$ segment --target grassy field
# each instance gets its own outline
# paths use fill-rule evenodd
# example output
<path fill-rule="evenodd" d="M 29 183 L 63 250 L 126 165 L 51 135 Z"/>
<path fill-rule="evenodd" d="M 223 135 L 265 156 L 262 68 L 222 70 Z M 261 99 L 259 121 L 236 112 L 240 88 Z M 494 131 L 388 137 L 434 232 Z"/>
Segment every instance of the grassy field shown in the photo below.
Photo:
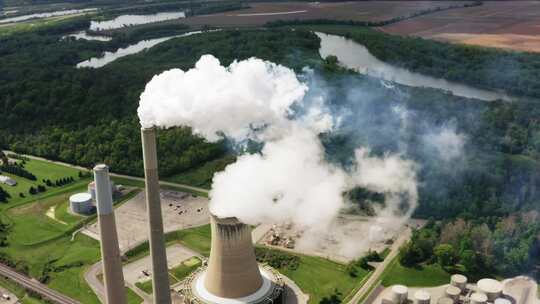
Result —
<path fill-rule="evenodd" d="M 357 288 L 368 273 L 367 271 L 360 269 L 357 277 L 351 277 L 346 270 L 346 265 L 334 262 L 323 258 L 300 255 L 296 255 L 299 257 L 299 266 L 296 270 L 284 269 L 279 269 L 283 274 L 295 281 L 302 290 L 310 295 L 310 304 L 318 303 L 322 300 L 336 294 L 339 298 L 344 299 Z M 210 254 L 210 248 L 211 236 L 210 225 L 206 225 L 199 227 L 175 232 L 167 234 L 166 239 L 169 244 L 178 242 L 206 256 Z M 148 254 L 147 243 L 146 247 L 142 246 L 136 252 L 129 260 L 134 260 L 140 258 Z M 147 283 L 142 283 L 141 289 L 151 290 Z"/>
<path fill-rule="evenodd" d="M 181 281 L 191 274 L 194 271 L 201 266 L 202 262 L 199 258 L 193 257 L 185 261 L 184 261 L 178 266 L 169 270 L 169 276 L 170 284 L 173 285 Z M 148 281 L 136 283 L 136 286 L 140 289 L 149 294 L 153 293 L 152 283 L 150 279 Z"/>
<path fill-rule="evenodd" d="M 413 287 L 430 287 L 437 286 L 449 283 L 450 279 L 450 274 L 448 273 L 437 264 L 420 266 L 416 268 L 410 268 L 402 266 L 396 258 L 389 267 L 386 269 L 381 278 L 383 286 L 389 286 L 397 284 L 401 284 Z"/>
<path fill-rule="evenodd" d="M 49 179 L 54 182 L 55 180 L 66 177 L 73 177 L 77 183 L 79 183 L 78 170 L 69 167 L 38 160 L 27 160 L 26 162 L 25 169 L 33 174 L 37 177 L 37 181 L 31 181 L 27 179 L 3 172 L 0 174 L 8 176 L 16 180 L 17 184 L 14 188 L 6 185 L 0 185 L 5 190 L 11 195 L 11 198 L 6 206 L 10 206 L 19 204 L 23 202 L 32 201 L 40 197 L 48 195 L 46 194 L 57 192 L 74 185 L 76 183 L 60 187 L 46 187 L 48 188 L 47 192 L 37 195 L 29 195 L 29 188 L 33 186 L 35 188 L 39 185 L 45 185 L 42 181 L 44 179 Z M 23 193 L 25 197 L 23 198 L 19 196 L 19 193 Z"/>
<path fill-rule="evenodd" d="M 66 232 L 82 221 L 85 217 L 76 216 L 68 213 L 67 210 L 69 197 L 75 193 L 85 191 L 86 187 L 86 183 L 72 189 L 68 192 L 42 199 L 38 199 L 32 203 L 21 205 L 6 211 L 4 216 L 8 218 L 10 224 L 12 225 L 8 239 L 10 242 L 27 245 L 53 238 Z M 46 215 L 48 212 L 58 216 L 57 221 Z"/>
<path fill-rule="evenodd" d="M 222 171 L 227 165 L 235 161 L 235 156 L 227 156 L 222 158 L 205 163 L 204 165 L 169 177 L 165 178 L 166 181 L 190 185 L 209 189 L 210 188 L 214 172 Z"/>

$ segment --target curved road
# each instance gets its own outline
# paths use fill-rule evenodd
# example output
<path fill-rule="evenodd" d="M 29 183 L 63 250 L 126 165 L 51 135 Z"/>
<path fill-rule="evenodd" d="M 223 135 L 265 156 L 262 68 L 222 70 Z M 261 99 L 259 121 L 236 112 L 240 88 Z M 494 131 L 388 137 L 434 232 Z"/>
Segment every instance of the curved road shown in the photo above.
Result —
<path fill-rule="evenodd" d="M 55 303 L 62 304 L 81 304 L 81 303 L 62 294 L 56 291 L 49 288 L 43 284 L 35 280 L 23 275 L 8 267 L 4 265 L 0 264 L 0 275 L 4 276 L 17 283 L 27 289 L 35 292 L 39 294 L 44 298 L 51 300 Z"/>

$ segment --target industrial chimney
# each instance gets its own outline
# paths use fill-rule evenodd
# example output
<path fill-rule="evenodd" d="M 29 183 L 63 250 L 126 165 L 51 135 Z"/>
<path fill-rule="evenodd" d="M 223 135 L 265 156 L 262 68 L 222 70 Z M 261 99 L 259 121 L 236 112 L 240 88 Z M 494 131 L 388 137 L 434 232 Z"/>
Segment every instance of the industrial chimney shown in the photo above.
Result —
<path fill-rule="evenodd" d="M 151 128 L 142 128 L 141 133 L 143 152 L 146 189 L 146 203 L 149 222 L 149 234 L 150 254 L 152 262 L 152 276 L 154 304 L 171 304 L 171 298 L 169 286 L 168 271 L 165 245 L 161 204 L 160 199 L 158 170 L 158 166 L 156 146 L 156 130 L 154 126 Z"/>
<path fill-rule="evenodd" d="M 207 272 L 205 278 L 204 284 L 207 290 L 214 295 L 224 298 L 242 298 L 253 294 L 261 288 L 263 281 L 256 259 L 252 239 L 250 227 L 240 222 L 235 218 L 221 218 L 211 215 L 211 228 L 212 232 L 211 253 L 209 258 Z"/>
<path fill-rule="evenodd" d="M 109 168 L 105 165 L 97 165 L 94 169 L 94 173 L 96 189 L 97 210 L 100 233 L 101 241 L 101 249 L 104 280 L 106 291 L 106 304 L 127 304 L 124 284 L 124 280 L 116 227 L 110 181 L 109 178 Z"/>

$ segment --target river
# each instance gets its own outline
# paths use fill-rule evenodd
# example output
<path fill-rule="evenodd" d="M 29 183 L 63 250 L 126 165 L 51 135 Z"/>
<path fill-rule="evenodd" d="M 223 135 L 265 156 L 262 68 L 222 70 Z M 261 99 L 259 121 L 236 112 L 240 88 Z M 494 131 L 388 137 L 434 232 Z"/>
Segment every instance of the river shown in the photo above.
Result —
<path fill-rule="evenodd" d="M 100 57 L 95 57 L 82 62 L 78 63 L 76 67 L 79 68 L 99 68 L 104 66 L 118 59 L 129 55 L 138 53 L 144 50 L 166 41 L 174 38 L 185 37 L 193 35 L 202 33 L 202 31 L 192 31 L 184 34 L 140 41 L 135 44 L 129 46 L 125 48 L 121 48 L 113 52 L 106 52 Z"/>
<path fill-rule="evenodd" d="M 330 55 L 335 55 L 341 64 L 346 67 L 368 75 L 404 85 L 416 87 L 426 87 L 450 91 L 454 95 L 463 97 L 472 98 L 488 101 L 500 100 L 510 101 L 514 99 L 503 93 L 475 88 L 470 86 L 412 72 L 406 69 L 397 67 L 382 61 L 373 56 L 366 47 L 352 40 L 339 36 L 317 32 L 315 33 L 321 40 L 321 46 L 319 52 L 321 57 L 325 58 Z"/>
<path fill-rule="evenodd" d="M 51 12 L 43 13 L 39 13 L 19 16 L 10 18 L 0 19 L 0 24 L 19 22 L 25 21 L 33 19 L 40 19 L 58 16 L 70 15 L 86 13 L 93 12 L 97 10 L 96 8 L 91 8 L 87 9 L 81 9 L 67 10 Z"/>
<path fill-rule="evenodd" d="M 91 21 L 90 30 L 98 31 L 103 30 L 108 30 L 120 28 L 128 26 L 144 24 L 159 22 L 163 21 L 176 19 L 185 18 L 185 12 L 162 12 L 164 13 L 159 13 L 147 15 L 122 15 L 115 18 L 111 20 L 103 21 Z"/>

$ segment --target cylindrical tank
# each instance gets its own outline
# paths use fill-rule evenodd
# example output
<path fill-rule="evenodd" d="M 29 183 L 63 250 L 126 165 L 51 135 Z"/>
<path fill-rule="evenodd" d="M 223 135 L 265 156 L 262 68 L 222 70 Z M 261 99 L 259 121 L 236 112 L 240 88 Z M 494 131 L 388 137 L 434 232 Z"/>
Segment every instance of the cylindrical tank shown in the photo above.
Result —
<path fill-rule="evenodd" d="M 96 187 L 95 182 L 90 182 L 92 183 L 89 183 L 87 188 L 89 193 L 94 201 L 96 200 Z M 110 181 L 111 188 L 111 192 L 113 196 L 114 197 L 117 190 L 115 185 L 113 181 Z"/>
<path fill-rule="evenodd" d="M 211 217 L 211 231 L 212 235 L 211 244 L 211 251 L 204 283 L 204 287 L 211 293 L 216 296 L 224 298 L 242 298 L 253 294 L 259 290 L 263 285 L 263 281 L 256 258 L 251 233 L 251 228 L 247 225 L 242 223 L 235 218 L 219 218 L 213 215 Z"/>
<path fill-rule="evenodd" d="M 502 285 L 499 281 L 492 279 L 482 279 L 477 282 L 477 284 L 478 290 L 483 293 L 488 297 L 488 301 L 493 301 L 497 298 L 502 294 Z"/>
<path fill-rule="evenodd" d="M 446 297 L 441 297 L 437 302 L 437 304 L 454 304 L 454 300 L 450 298 Z"/>
<path fill-rule="evenodd" d="M 430 304 L 431 300 L 431 296 L 427 291 L 423 290 L 419 290 L 415 292 L 414 297 L 414 303 L 417 304 Z"/>
<path fill-rule="evenodd" d="M 495 298 L 494 304 L 512 304 L 512 303 L 509 299 L 503 298 L 497 298 L 496 300 Z"/>
<path fill-rule="evenodd" d="M 476 292 L 477 293 L 473 293 L 470 297 L 470 304 L 486 304 L 486 303 L 488 299 L 486 295 L 485 294 Z"/>
<path fill-rule="evenodd" d="M 459 298 L 460 293 L 461 295 L 461 290 L 457 287 L 451 285 L 447 287 L 445 291 L 445 295 L 449 298 L 454 299 L 452 300 L 457 301 Z"/>
<path fill-rule="evenodd" d="M 459 274 L 455 274 L 451 276 L 451 281 L 450 283 L 451 285 L 456 287 L 463 291 L 464 290 L 465 290 L 467 282 L 467 277 L 463 275 Z"/>
<path fill-rule="evenodd" d="M 87 215 L 93 213 L 94 209 L 95 209 L 93 204 L 92 203 L 92 198 L 90 194 L 86 193 L 80 193 L 72 195 L 69 199 L 71 211 L 77 214 L 82 214 Z"/>
<path fill-rule="evenodd" d="M 392 303 L 397 304 L 402 304 L 407 302 L 408 296 L 408 289 L 406 286 L 402 285 L 394 285 L 391 290 L 391 297 Z"/>

